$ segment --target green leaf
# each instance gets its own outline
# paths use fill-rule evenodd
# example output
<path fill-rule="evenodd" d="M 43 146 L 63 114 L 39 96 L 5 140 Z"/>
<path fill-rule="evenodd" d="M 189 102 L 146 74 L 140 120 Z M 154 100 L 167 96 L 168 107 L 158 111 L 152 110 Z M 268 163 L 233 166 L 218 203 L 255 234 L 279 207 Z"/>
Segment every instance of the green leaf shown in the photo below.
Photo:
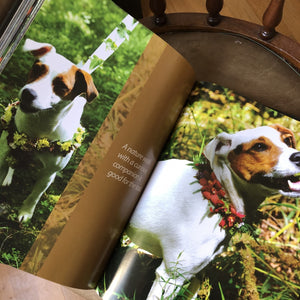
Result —
<path fill-rule="evenodd" d="M 113 40 L 109 38 L 104 41 L 104 42 L 106 46 L 106 50 L 116 50 L 118 47 L 115 42 L 114 40 L 113 42 Z"/>
<path fill-rule="evenodd" d="M 94 68 L 102 67 L 104 62 L 103 60 L 99 58 L 95 55 L 94 54 L 91 58 L 90 69 L 91 70 L 96 69 Z"/>
<path fill-rule="evenodd" d="M 117 32 L 120 38 L 123 38 L 127 40 L 129 39 L 129 34 L 131 32 L 127 29 L 125 24 L 124 23 L 120 23 L 117 27 Z"/>

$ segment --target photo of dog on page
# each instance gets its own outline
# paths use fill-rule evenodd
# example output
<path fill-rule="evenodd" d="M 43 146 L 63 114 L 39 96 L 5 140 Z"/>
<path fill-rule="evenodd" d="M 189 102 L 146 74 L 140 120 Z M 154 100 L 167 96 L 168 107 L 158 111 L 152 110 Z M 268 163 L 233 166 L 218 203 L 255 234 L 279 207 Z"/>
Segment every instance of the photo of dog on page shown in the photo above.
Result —
<path fill-rule="evenodd" d="M 46 0 L 0 77 L 0 113 L 1 117 L 0 136 L 0 262 L 19 267 L 24 258 L 60 197 L 118 96 L 145 47 L 150 37 L 149 32 L 140 26 L 133 27 L 134 19 L 126 20 L 127 14 L 111 1 L 59 1 Z M 90 171 L 92 165 L 86 168 L 89 177 Z"/>
<path fill-rule="evenodd" d="M 268 295 L 283 295 L 289 299 L 296 299 L 299 291 L 299 230 L 300 162 L 300 122 L 235 94 L 228 89 L 212 84 L 197 82 L 171 136 L 131 218 L 122 241 L 127 250 L 117 250 L 105 274 L 105 287 L 102 286 L 104 299 L 173 299 L 262 299 Z"/>

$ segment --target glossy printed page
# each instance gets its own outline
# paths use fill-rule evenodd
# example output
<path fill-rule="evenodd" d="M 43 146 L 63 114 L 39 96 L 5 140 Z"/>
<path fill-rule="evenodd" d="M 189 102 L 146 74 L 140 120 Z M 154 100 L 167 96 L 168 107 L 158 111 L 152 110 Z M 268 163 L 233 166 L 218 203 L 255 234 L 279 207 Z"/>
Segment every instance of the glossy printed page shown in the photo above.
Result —
<path fill-rule="evenodd" d="M 1 189 L 0 262 L 19 268 L 21 264 L 40 232 L 54 207 L 61 213 L 46 226 L 51 233 L 43 241 L 39 238 L 39 244 L 43 244 L 42 255 L 37 253 L 22 265 L 22 269 L 34 273 L 50 250 L 88 183 L 95 169 L 102 148 L 94 145 L 89 152 L 93 152 L 94 158 L 89 158 L 89 164 L 79 167 L 83 172 L 77 174 L 78 182 L 71 178 L 94 139 L 152 35 L 111 1 L 57 1 L 45 0 L 29 30 L 23 22 L 15 23 L 16 33 L 26 33 L 0 77 L 1 129 Z M 118 112 L 114 120 L 114 131 L 127 118 L 124 110 L 123 114 Z M 60 197 L 68 184 L 68 196 Z M 130 105 L 124 101 L 123 108 L 130 110 Z M 29 15 L 32 11 L 31 0 L 27 9 Z M 16 46 L 14 41 L 10 48 Z"/>
<path fill-rule="evenodd" d="M 299 121 L 238 95 L 231 90 L 214 84 L 197 82 L 187 100 L 186 104 L 151 176 L 120 242 L 98 285 L 104 299 L 178 299 L 189 299 L 194 294 L 203 297 L 238 299 L 246 299 L 250 294 L 258 298 L 263 298 L 268 294 L 285 296 L 290 299 L 296 299 L 299 289 L 297 272 L 299 264 L 297 253 L 299 245 L 298 202 L 299 193 L 300 125 Z"/>

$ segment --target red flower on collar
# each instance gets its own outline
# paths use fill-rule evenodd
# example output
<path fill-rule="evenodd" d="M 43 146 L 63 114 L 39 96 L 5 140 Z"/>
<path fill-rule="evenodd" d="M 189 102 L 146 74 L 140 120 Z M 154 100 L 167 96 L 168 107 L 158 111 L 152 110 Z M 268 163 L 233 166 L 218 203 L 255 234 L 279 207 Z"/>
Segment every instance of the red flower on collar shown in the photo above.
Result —
<path fill-rule="evenodd" d="M 221 223 L 220 221 L 219 226 L 225 229 L 228 228 L 238 228 L 243 221 L 244 221 L 245 215 L 238 212 L 236 210 L 227 198 L 226 193 L 221 184 L 218 180 L 216 176 L 208 163 L 201 164 L 197 163 L 195 166 L 199 171 L 196 177 L 197 177 L 198 181 L 202 187 L 201 191 L 205 199 L 209 200 L 212 205 L 210 208 L 210 212 L 214 214 L 220 214 L 222 218 Z"/>

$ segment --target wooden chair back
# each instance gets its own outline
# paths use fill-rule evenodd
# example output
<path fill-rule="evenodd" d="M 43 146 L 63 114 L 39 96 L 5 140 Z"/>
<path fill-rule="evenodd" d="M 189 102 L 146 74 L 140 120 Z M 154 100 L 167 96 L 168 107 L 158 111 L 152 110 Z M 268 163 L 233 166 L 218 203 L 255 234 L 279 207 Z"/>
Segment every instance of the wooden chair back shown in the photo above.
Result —
<path fill-rule="evenodd" d="M 261 102 L 265 105 L 283 112 L 300 120 L 300 79 L 299 75 L 300 65 L 300 44 L 275 31 L 281 21 L 284 4 L 284 0 L 271 0 L 269 5 L 263 15 L 262 24 L 256 24 L 233 18 L 222 16 L 223 0 L 206 0 L 207 13 L 178 13 L 166 14 L 167 0 L 150 0 L 149 5 L 153 13 L 151 17 L 145 17 L 140 20 L 143 24 L 180 52 L 194 67 L 198 80 L 214 82 L 227 87 L 242 95 Z"/>

